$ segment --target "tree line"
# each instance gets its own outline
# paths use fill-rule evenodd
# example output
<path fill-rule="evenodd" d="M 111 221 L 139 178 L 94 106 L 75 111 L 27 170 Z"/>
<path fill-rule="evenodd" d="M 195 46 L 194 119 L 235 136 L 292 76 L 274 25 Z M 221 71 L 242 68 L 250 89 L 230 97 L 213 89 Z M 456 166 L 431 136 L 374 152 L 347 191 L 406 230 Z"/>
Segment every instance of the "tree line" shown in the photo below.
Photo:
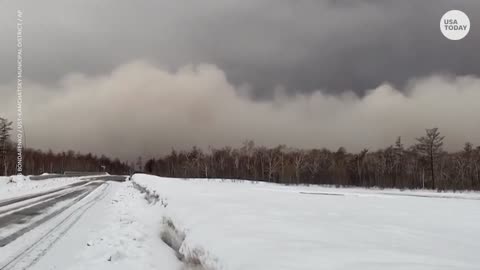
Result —
<path fill-rule="evenodd" d="M 23 169 L 22 174 L 27 175 L 36 175 L 44 173 L 62 173 L 66 171 L 76 171 L 103 172 L 104 170 L 112 174 L 128 174 L 130 171 L 130 167 L 127 163 L 123 162 L 116 158 L 112 159 L 103 155 L 97 156 L 90 153 L 86 154 L 77 153 L 72 150 L 55 153 L 52 150 L 44 151 L 27 148 L 23 150 L 22 164 Z M 0 117 L 0 149 L 1 165 L 0 175 L 13 175 L 17 173 L 16 169 L 17 161 L 17 152 L 16 145 L 11 139 L 12 122 L 4 118 Z"/>
<path fill-rule="evenodd" d="M 140 157 L 136 165 L 145 172 L 161 176 L 184 178 L 208 178 L 241 179 L 290 184 L 312 184 L 410 189 L 423 188 L 446 190 L 480 190 L 480 146 L 475 147 L 467 142 L 462 150 L 449 153 L 443 150 L 443 138 L 437 128 L 427 129 L 424 136 L 417 138 L 417 143 L 409 147 L 404 146 L 399 136 L 391 146 L 375 151 L 365 149 L 357 153 L 349 153 L 343 146 L 335 151 L 324 149 L 295 149 L 282 145 L 275 147 L 256 146 L 252 140 L 245 141 L 240 148 L 227 147 L 209 148 L 208 152 L 196 147 L 186 151 L 174 150 L 160 158 L 149 159 L 144 165 Z M 106 171 L 114 174 L 127 174 L 132 172 L 135 165 L 122 162 L 118 159 L 111 159 L 103 155 L 99 157 L 90 153 L 86 154 L 70 151 L 57 153 L 26 148 L 23 152 L 23 174 L 60 173 L 67 171 Z M 0 146 L 1 174 L 8 175 L 16 174 L 17 153 L 15 145 L 11 140 L 10 135 L 12 122 L 0 117 Z"/>
<path fill-rule="evenodd" d="M 389 147 L 375 151 L 365 149 L 357 153 L 349 153 L 342 147 L 335 151 L 331 151 L 327 149 L 294 149 L 281 145 L 271 148 L 256 146 L 253 141 L 245 141 L 240 148 L 225 147 L 217 149 L 211 147 L 207 152 L 195 146 L 190 151 L 177 151 L 173 149 L 170 153 L 160 158 L 153 158 L 145 162 L 144 169 L 147 173 L 168 177 L 242 179 L 289 184 L 312 184 L 410 189 L 425 188 L 443 190 L 480 190 L 480 146 L 475 148 L 471 143 L 466 143 L 462 150 L 451 153 L 443 152 L 443 138 L 437 128 L 427 129 L 425 135 L 417 139 L 417 143 L 407 148 L 403 144 L 400 137 Z"/>

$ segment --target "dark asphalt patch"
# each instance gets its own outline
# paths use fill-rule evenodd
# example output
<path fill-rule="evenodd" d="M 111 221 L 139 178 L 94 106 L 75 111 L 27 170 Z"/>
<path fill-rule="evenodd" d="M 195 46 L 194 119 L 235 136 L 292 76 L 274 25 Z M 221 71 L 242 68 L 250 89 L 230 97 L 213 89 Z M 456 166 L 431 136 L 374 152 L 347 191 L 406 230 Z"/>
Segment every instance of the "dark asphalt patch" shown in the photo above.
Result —
<path fill-rule="evenodd" d="M 338 193 L 334 193 L 318 192 L 300 192 L 300 194 L 316 195 L 320 195 L 337 196 L 345 196 L 344 194 Z"/>
<path fill-rule="evenodd" d="M 88 183 L 88 181 L 81 181 L 75 183 L 60 187 L 55 189 L 37 193 L 14 198 L 2 201 L 0 201 L 0 207 L 6 206 L 12 204 L 23 201 L 38 197 L 63 190 Z"/>
<path fill-rule="evenodd" d="M 104 183 L 102 182 L 92 182 L 92 183 L 76 191 L 64 195 L 52 200 L 29 207 L 0 218 L 0 228 L 4 228 L 11 225 L 20 224 L 25 224 L 35 216 L 42 214 L 49 208 L 60 202 L 73 198 L 76 198 L 71 203 L 49 214 L 26 227 L 25 227 L 6 237 L 0 239 L 0 248 L 10 243 L 27 232 L 61 213 L 85 197 L 98 187 Z"/>

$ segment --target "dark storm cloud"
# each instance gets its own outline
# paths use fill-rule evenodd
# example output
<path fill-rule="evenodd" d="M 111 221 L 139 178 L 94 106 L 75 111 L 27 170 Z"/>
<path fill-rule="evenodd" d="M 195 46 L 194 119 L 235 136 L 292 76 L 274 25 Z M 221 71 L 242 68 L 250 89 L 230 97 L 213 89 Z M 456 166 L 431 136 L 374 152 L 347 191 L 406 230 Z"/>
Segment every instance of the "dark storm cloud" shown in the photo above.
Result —
<path fill-rule="evenodd" d="M 281 85 L 290 92 L 311 92 L 317 88 L 333 94 L 351 89 L 360 94 L 385 82 L 389 82 L 401 88 L 410 79 L 436 73 L 471 74 L 480 75 L 480 55 L 478 49 L 480 42 L 480 1 L 464 0 L 381 1 L 335 0 L 220 0 L 198 1 L 185 0 L 167 1 L 59 1 L 4 1 L 0 10 L 1 21 L 0 32 L 0 82 L 10 82 L 15 74 L 15 9 L 20 6 L 25 12 L 24 42 L 25 50 L 25 74 L 29 79 L 44 83 L 53 83 L 68 73 L 79 72 L 91 75 L 105 73 L 124 63 L 137 59 L 146 59 L 160 66 L 172 69 L 191 63 L 212 63 L 224 70 L 229 81 L 235 84 L 249 84 L 254 91 L 254 96 L 269 97 L 275 87 Z M 439 22 L 442 14 L 449 9 L 462 9 L 469 15 L 472 23 L 470 34 L 462 41 L 453 42 L 445 39 L 439 31 Z"/>

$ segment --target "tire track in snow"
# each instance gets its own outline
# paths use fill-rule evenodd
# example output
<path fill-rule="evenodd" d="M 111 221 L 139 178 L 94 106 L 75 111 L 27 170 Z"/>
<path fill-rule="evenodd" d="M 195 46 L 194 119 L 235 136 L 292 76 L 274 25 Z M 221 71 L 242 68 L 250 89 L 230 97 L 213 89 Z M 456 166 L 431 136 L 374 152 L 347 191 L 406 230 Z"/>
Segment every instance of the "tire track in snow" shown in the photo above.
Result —
<path fill-rule="evenodd" d="M 80 181 L 82 182 L 78 182 L 61 187 L 46 191 L 33 194 L 30 194 L 5 200 L 0 201 L 0 207 L 8 206 L 8 205 L 12 204 L 31 199 L 42 196 L 59 191 L 68 189 L 73 187 L 82 185 L 86 183 L 88 183 L 88 181 Z"/>
<path fill-rule="evenodd" d="M 5 227 L 12 224 L 19 224 L 24 223 L 27 218 L 37 215 L 43 210 L 45 210 L 57 204 L 58 202 L 74 198 L 74 200 L 61 208 L 47 215 L 23 228 L 20 229 L 11 234 L 6 237 L 0 239 L 0 247 L 3 247 L 15 240 L 27 232 L 46 222 L 64 211 L 73 205 L 87 196 L 91 192 L 97 188 L 99 184 L 95 185 L 97 186 L 82 189 L 69 193 L 63 195 L 54 200 L 49 200 L 33 206 L 0 218 L 0 227 Z"/>
<path fill-rule="evenodd" d="M 33 265 L 44 256 L 53 245 L 75 225 L 78 220 L 98 201 L 103 199 L 108 194 L 106 191 L 110 185 L 108 182 L 98 187 L 106 186 L 99 194 L 89 201 L 74 210 L 52 228 L 45 233 L 34 243 L 12 258 L 0 267 L 0 270 L 21 269 L 27 269 Z"/>

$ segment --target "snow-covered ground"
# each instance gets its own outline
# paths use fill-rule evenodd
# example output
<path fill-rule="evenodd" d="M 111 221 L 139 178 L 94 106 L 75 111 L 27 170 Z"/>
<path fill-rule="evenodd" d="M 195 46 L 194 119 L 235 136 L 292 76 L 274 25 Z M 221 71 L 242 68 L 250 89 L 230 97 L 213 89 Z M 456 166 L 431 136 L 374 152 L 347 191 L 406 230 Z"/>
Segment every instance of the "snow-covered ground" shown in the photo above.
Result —
<path fill-rule="evenodd" d="M 440 193 L 424 191 L 373 190 L 353 188 L 342 189 L 313 186 L 288 186 L 240 181 L 202 180 L 181 180 L 142 175 L 135 175 L 132 181 L 159 195 L 160 202 L 150 207 L 155 218 L 161 215 L 171 220 L 177 230 L 185 232 L 185 240 L 181 243 L 180 252 L 187 256 L 194 254 L 207 268 L 239 270 L 292 269 L 383 269 L 479 269 L 480 261 L 478 254 L 480 247 L 480 195 L 476 193 Z"/>
<path fill-rule="evenodd" d="M 14 241 L 0 248 L 0 268 L 18 255 L 23 254 L 13 269 L 90 269 L 236 270 L 319 269 L 412 269 L 416 270 L 437 269 L 477 269 L 480 264 L 480 194 L 475 192 L 459 193 L 440 193 L 429 191 L 378 190 L 355 188 L 334 188 L 315 186 L 289 186 L 245 181 L 213 180 L 189 180 L 165 178 L 136 174 L 131 182 L 106 182 L 58 215 L 26 233 Z M 7 186 L 14 195 L 30 193 L 53 188 L 80 180 L 55 178 L 49 180 L 6 183 L 7 179 L 0 179 L 0 191 Z M 57 204 L 47 214 L 76 199 Z M 12 228 L 0 228 L 0 232 L 7 236 Z M 1 191 L 0 202 L 6 195 L 13 197 L 9 192 Z M 82 183 L 71 190 L 84 188 Z"/>

